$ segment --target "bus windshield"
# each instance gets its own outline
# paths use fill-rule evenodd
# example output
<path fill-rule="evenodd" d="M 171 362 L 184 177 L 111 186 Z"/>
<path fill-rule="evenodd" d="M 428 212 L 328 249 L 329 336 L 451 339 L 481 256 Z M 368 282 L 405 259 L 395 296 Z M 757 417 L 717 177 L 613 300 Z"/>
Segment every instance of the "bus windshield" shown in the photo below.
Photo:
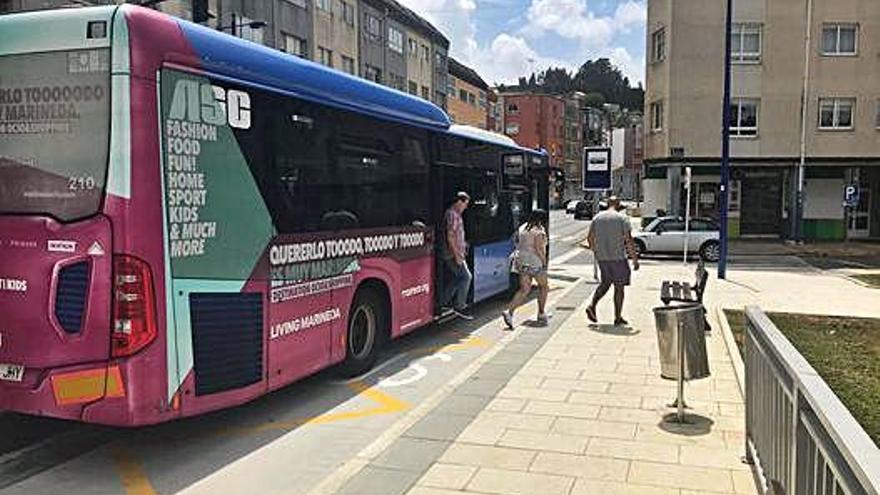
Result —
<path fill-rule="evenodd" d="M 106 174 L 109 136 L 109 49 L 90 49 L 0 56 L 0 213 L 47 214 L 64 222 L 95 214 L 100 207 Z"/>

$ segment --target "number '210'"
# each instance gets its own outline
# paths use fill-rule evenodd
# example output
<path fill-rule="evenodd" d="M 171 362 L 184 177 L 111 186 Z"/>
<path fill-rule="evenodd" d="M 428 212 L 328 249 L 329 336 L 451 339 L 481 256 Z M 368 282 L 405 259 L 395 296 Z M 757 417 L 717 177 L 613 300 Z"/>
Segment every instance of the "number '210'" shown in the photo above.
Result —
<path fill-rule="evenodd" d="M 68 177 L 68 189 L 71 191 L 89 191 L 95 189 L 96 185 L 95 179 L 91 176 L 80 176 L 76 177 Z"/>

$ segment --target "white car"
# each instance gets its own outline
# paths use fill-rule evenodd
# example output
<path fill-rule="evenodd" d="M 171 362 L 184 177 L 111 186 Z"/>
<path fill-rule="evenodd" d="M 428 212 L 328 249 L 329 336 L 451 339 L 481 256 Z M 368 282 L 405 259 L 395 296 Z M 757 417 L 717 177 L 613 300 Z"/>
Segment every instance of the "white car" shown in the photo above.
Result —
<path fill-rule="evenodd" d="M 568 202 L 567 201 L 565 209 L 567 214 L 573 214 L 575 211 L 576 206 L 580 200 L 572 200 Z"/>
<path fill-rule="evenodd" d="M 640 255 L 648 253 L 683 253 L 685 242 L 685 226 L 683 218 L 671 217 L 659 217 L 650 222 L 642 231 L 634 232 L 633 237 Z M 692 218 L 687 236 L 688 252 L 697 252 L 704 261 L 717 262 L 720 256 L 719 231 L 718 227 L 714 220 L 706 218 Z"/>

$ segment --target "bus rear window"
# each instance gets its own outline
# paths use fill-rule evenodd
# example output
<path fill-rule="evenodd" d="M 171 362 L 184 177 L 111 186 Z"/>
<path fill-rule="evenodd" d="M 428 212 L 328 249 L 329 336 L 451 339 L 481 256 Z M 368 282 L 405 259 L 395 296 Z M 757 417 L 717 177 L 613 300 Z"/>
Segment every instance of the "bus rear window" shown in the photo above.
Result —
<path fill-rule="evenodd" d="M 66 51 L 0 56 L 0 213 L 31 214 L 46 214 L 63 221 L 75 220 L 96 213 L 100 207 L 106 175 L 108 156 L 110 95 L 109 49 Z"/>

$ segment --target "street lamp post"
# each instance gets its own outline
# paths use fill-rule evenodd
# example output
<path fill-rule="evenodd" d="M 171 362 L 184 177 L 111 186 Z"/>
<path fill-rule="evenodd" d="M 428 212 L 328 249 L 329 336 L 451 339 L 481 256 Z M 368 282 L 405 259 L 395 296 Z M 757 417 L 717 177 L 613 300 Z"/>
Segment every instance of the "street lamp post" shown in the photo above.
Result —
<path fill-rule="evenodd" d="M 731 74 L 731 40 L 733 0 L 727 0 L 725 27 L 724 87 L 723 92 L 722 152 L 721 167 L 720 202 L 720 255 L 718 263 L 718 279 L 726 279 L 728 248 L 728 222 L 730 167 L 730 126 Z"/>
<path fill-rule="evenodd" d="M 224 26 L 218 26 L 216 29 L 220 31 L 224 31 L 228 29 L 233 36 L 237 36 L 237 29 L 246 26 L 252 29 L 262 29 L 268 24 L 264 21 L 237 22 L 235 12 L 231 16 L 232 20 L 230 25 Z"/>

